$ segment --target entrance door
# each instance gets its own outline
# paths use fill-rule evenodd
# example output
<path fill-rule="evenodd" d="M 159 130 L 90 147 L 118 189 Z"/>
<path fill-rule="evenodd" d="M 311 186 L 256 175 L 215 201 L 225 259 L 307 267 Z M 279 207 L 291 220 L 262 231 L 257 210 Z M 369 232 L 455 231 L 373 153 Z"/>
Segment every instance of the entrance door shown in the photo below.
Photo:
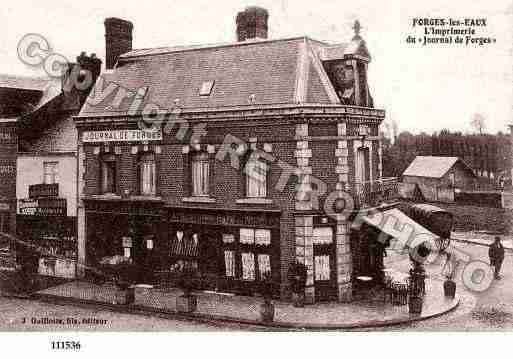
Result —
<path fill-rule="evenodd" d="M 317 227 L 313 229 L 314 261 L 314 281 L 316 301 L 326 301 L 331 299 L 336 296 L 335 259 L 335 246 L 333 238 L 333 227 Z"/>
<path fill-rule="evenodd" d="M 217 286 L 218 278 L 220 274 L 221 241 L 221 236 L 219 232 L 213 229 L 204 229 L 202 233 L 196 234 L 201 237 L 198 238 L 199 248 L 199 268 L 204 281 L 205 289 L 212 290 L 216 290 Z"/>

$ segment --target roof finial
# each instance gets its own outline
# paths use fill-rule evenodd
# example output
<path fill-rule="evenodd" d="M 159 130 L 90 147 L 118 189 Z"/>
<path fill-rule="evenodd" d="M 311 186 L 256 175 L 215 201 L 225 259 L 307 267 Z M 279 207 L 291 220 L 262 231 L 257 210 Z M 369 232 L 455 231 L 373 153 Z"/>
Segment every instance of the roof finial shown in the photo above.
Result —
<path fill-rule="evenodd" d="M 355 35 L 354 34 L 353 40 L 359 40 L 361 39 L 360 34 L 361 26 L 359 21 L 357 20 L 355 20 L 353 27 Z"/>

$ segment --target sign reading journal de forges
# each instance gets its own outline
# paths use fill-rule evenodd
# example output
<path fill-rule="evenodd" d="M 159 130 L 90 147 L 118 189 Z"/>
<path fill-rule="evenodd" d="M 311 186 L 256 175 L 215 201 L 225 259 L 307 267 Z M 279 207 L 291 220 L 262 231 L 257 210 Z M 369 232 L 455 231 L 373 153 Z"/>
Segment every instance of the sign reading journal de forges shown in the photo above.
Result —
<path fill-rule="evenodd" d="M 162 140 L 162 133 L 161 128 L 157 130 L 115 130 L 93 131 L 85 131 L 82 136 L 82 140 L 84 143 L 107 142 L 124 142 L 147 141 L 158 141 Z"/>

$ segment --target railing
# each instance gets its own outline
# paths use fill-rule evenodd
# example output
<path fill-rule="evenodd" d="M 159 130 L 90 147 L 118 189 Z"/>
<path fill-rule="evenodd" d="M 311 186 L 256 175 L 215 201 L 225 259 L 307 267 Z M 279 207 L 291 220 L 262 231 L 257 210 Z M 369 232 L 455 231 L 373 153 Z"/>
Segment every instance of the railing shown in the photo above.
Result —
<path fill-rule="evenodd" d="M 397 198 L 398 198 L 398 185 L 396 177 L 390 177 L 388 178 L 382 178 L 378 180 L 354 184 L 354 196 L 355 206 L 358 208 L 364 208 L 375 207 L 387 202 L 391 202 Z"/>

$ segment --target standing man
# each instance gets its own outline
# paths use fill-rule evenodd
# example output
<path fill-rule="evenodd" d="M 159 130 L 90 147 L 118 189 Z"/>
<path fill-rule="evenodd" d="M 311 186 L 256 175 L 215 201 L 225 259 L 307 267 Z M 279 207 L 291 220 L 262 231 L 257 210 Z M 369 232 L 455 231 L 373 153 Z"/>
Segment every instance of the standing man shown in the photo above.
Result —
<path fill-rule="evenodd" d="M 499 274 L 501 269 L 502 263 L 504 259 L 504 255 L 505 251 L 503 245 L 502 245 L 500 237 L 496 236 L 494 242 L 490 245 L 489 250 L 490 264 L 495 267 L 495 272 L 494 276 L 496 280 L 501 278 L 500 274 Z"/>

